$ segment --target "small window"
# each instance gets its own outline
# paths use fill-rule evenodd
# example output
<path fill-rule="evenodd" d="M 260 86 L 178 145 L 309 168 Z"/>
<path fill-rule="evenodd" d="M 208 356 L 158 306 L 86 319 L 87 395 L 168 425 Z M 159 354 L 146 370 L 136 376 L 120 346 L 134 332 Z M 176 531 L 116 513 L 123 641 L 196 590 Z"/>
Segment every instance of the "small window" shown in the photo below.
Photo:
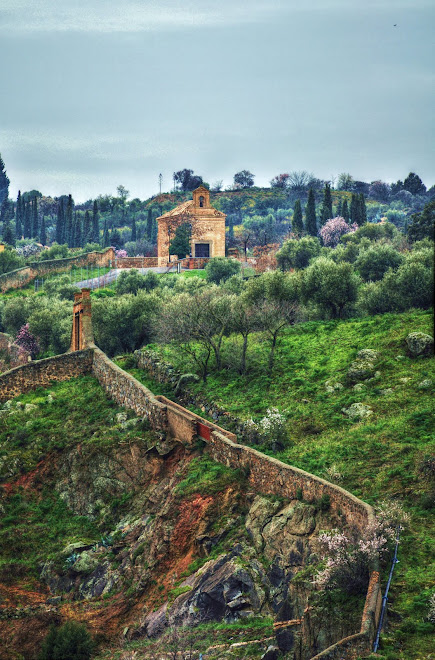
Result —
<path fill-rule="evenodd" d="M 204 196 L 200 196 L 199 199 L 199 205 L 200 207 L 204 207 L 204 203 L 205 199 Z"/>

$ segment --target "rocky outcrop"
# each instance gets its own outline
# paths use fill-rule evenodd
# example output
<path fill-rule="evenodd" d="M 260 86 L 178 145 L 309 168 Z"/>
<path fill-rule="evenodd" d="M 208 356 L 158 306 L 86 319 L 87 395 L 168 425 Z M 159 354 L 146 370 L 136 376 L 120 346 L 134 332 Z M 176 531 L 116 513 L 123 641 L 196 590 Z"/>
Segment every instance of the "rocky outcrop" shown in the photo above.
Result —
<path fill-rule="evenodd" d="M 348 378 L 350 382 L 356 382 L 366 380 L 373 377 L 376 372 L 376 363 L 379 357 L 379 353 L 377 351 L 370 349 L 363 349 L 358 352 L 356 359 L 352 363 L 347 373 Z"/>
<path fill-rule="evenodd" d="M 69 602 L 113 597 L 116 592 L 129 590 L 134 596 L 135 608 L 123 614 L 123 625 L 128 627 L 129 638 L 156 637 L 171 626 L 189 626 L 208 621 L 232 622 L 255 615 L 268 615 L 278 622 L 303 618 L 309 591 L 302 586 L 293 587 L 293 580 L 299 571 L 317 560 L 317 537 L 319 530 L 338 526 L 339 520 L 334 514 L 322 512 L 316 505 L 294 500 L 288 502 L 247 492 L 243 479 L 213 496 L 194 494 L 182 499 L 177 493 L 177 486 L 183 479 L 194 454 L 177 444 L 163 457 L 155 449 L 134 445 L 109 451 L 81 445 L 66 453 L 59 462 L 54 486 L 73 512 L 108 521 L 107 535 L 93 540 L 78 540 L 65 547 L 58 557 L 46 562 L 42 568 L 40 578 L 51 589 L 46 601 L 61 606 Z M 281 631 L 278 640 L 282 650 L 290 651 L 294 646 L 299 623 L 289 632 Z M 338 629 L 332 612 L 322 637 L 323 646 L 336 641 Z M 108 504 L 128 492 L 133 493 L 127 512 L 114 512 Z M 206 562 L 183 578 L 192 561 L 202 557 Z M 354 621 L 348 621 L 346 631 L 352 633 L 358 626 L 358 612 Z M 297 646 L 295 658 L 310 658 L 309 648 L 302 654 Z"/>
<path fill-rule="evenodd" d="M 428 356 L 432 356 L 434 353 L 434 340 L 431 336 L 421 332 L 412 332 L 406 337 L 406 341 L 409 352 L 412 357 Z"/>

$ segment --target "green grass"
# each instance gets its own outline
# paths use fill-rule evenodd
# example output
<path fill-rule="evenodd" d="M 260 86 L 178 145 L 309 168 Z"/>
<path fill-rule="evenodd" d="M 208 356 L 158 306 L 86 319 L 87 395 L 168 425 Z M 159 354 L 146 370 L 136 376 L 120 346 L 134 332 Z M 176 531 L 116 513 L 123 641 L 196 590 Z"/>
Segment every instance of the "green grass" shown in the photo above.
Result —
<path fill-rule="evenodd" d="M 64 545 L 75 540 L 99 537 L 99 523 L 90 521 L 87 517 L 73 515 L 52 487 L 53 468 L 60 453 L 79 444 L 103 453 L 121 443 L 135 442 L 148 443 L 154 435 L 141 424 L 130 429 L 124 429 L 117 423 L 116 414 L 125 411 L 107 397 L 96 379 L 89 375 L 66 382 L 54 384 L 48 389 L 39 389 L 12 400 L 10 407 L 3 405 L 0 409 L 0 484 L 3 494 L 1 499 L 2 521 L 0 529 L 0 575 L 15 573 L 17 577 L 26 574 L 38 575 L 41 562 L 55 556 Z M 122 496 L 106 501 L 111 512 L 124 511 L 128 506 L 132 493 L 126 493 Z M 26 476 L 39 465 L 39 471 L 28 482 Z M 31 408 L 26 411 L 25 404 L 30 404 Z"/>
<path fill-rule="evenodd" d="M 176 491 L 179 496 L 184 498 L 199 492 L 202 496 L 207 495 L 213 495 L 223 490 L 233 483 L 240 483 L 244 481 L 245 477 L 242 470 L 235 470 L 224 465 L 214 461 L 206 454 L 196 457 L 190 462 L 188 473 L 185 479 L 178 484 Z"/>
<path fill-rule="evenodd" d="M 108 398 L 96 379 L 91 376 L 84 376 L 70 381 L 54 384 L 48 389 L 40 388 L 12 400 L 11 407 L 12 414 L 5 413 L 1 414 L 0 441 L 0 479 L 8 473 L 9 467 L 18 464 L 23 473 L 33 469 L 39 460 L 49 452 L 58 451 L 78 443 L 91 444 L 97 447 L 115 446 L 120 441 L 127 441 L 140 438 L 145 442 L 151 433 L 140 426 L 125 431 L 117 422 L 116 417 L 117 412 L 127 412 L 122 408 L 117 406 L 114 401 Z M 26 404 L 30 404 L 32 408 L 26 412 Z M 134 417 L 133 413 L 129 412 L 127 417 Z"/>
<path fill-rule="evenodd" d="M 433 335 L 432 312 L 412 311 L 401 314 L 393 314 L 341 321 L 303 323 L 287 330 L 279 345 L 272 379 L 266 376 L 268 345 L 260 335 L 250 340 L 248 373 L 242 377 L 230 366 L 237 361 L 238 339 L 227 339 L 223 350 L 226 367 L 220 373 L 212 372 L 206 385 L 200 383 L 189 385 L 189 389 L 238 417 L 260 419 L 272 405 L 278 407 L 288 418 L 288 438 L 283 451 L 275 455 L 283 461 L 328 479 L 331 466 L 341 476 L 337 483 L 371 504 L 390 498 L 400 499 L 411 516 L 410 528 L 403 536 L 399 552 L 400 562 L 397 566 L 390 595 L 390 607 L 403 621 L 394 627 L 394 635 L 382 636 L 386 654 L 395 653 L 398 660 L 418 658 L 432 649 L 434 626 L 426 621 L 430 594 L 435 591 L 435 535 L 434 510 L 428 501 L 432 486 L 420 469 L 424 457 L 435 454 L 433 389 L 419 389 L 419 383 L 427 379 L 435 380 L 434 359 L 412 359 L 407 355 L 405 339 L 409 332 L 420 331 Z M 380 351 L 378 367 L 380 377 L 365 385 L 363 391 L 357 393 L 346 379 L 347 370 L 358 352 L 365 347 Z M 182 372 L 194 371 L 194 366 L 176 346 L 158 346 L 154 349 Z M 356 402 L 361 402 L 373 409 L 373 414 L 361 422 L 350 421 L 341 410 Z M 326 381 L 343 384 L 342 389 L 327 393 Z M 153 391 L 155 386 L 148 376 L 146 385 Z M 381 392 L 388 388 L 394 390 L 389 395 Z M 265 445 L 261 450 L 272 453 Z"/>
<path fill-rule="evenodd" d="M 251 617 L 232 623 L 218 622 L 203 623 L 181 631 L 186 643 L 180 642 L 179 649 L 186 648 L 186 657 L 190 657 L 190 649 L 194 651 L 192 657 L 198 657 L 200 653 L 204 653 L 209 647 L 223 645 L 224 647 L 211 650 L 207 653 L 207 660 L 216 660 L 221 657 L 231 644 L 259 640 L 273 636 L 273 620 L 269 617 Z M 140 657 L 149 658 L 161 657 L 170 644 L 171 630 L 161 639 L 156 641 L 151 639 L 141 639 L 123 644 L 123 652 L 143 652 Z M 261 658 L 265 649 L 273 640 L 262 644 L 254 643 L 234 649 L 232 657 L 247 659 Z M 95 660 L 111 660 L 121 656 L 121 651 L 116 649 L 102 652 L 96 656 Z"/>
<path fill-rule="evenodd" d="M 86 517 L 72 514 L 66 505 L 52 489 L 46 488 L 41 495 L 20 489 L 2 501 L 4 510 L 0 532 L 0 575 L 4 580 L 7 575 L 15 574 L 16 578 L 24 575 L 38 577 L 42 563 L 55 557 L 60 550 L 68 543 L 79 539 L 91 542 L 99 537 L 98 526 Z"/>
<path fill-rule="evenodd" d="M 193 277 L 198 277 L 202 279 L 206 279 L 207 277 L 206 271 L 203 269 L 190 269 L 188 270 L 182 271 L 181 276 L 186 278 Z"/>

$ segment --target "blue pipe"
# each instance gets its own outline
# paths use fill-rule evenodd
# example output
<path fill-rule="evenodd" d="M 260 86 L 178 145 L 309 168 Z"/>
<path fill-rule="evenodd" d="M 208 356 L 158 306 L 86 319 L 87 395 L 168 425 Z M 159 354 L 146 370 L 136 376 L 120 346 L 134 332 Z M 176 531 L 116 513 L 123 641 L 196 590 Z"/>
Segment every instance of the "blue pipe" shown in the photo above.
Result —
<path fill-rule="evenodd" d="M 394 570 L 395 566 L 399 561 L 397 558 L 398 547 L 400 538 L 400 525 L 397 529 L 395 550 L 387 584 L 384 595 L 382 599 L 382 606 L 379 623 L 376 636 L 373 647 L 373 652 L 377 654 L 378 647 L 379 647 L 380 635 L 383 624 L 385 612 L 387 606 L 388 598 L 388 594 Z"/>

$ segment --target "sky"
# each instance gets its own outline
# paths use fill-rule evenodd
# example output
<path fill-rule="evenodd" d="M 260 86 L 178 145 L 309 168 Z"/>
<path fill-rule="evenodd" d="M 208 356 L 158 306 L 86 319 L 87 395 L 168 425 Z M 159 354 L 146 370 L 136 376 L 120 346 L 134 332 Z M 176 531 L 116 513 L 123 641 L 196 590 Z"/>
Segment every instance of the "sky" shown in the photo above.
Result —
<path fill-rule="evenodd" d="M 219 0 L 73 0 L 0 0 L 0 150 L 10 181 L 10 197 L 24 190 L 38 189 L 47 196 L 71 193 L 78 203 L 102 194 L 116 194 L 117 185 L 123 184 L 133 197 L 146 198 L 157 193 L 159 172 L 163 174 L 163 190 L 171 190 L 173 172 L 188 167 L 212 184 L 221 179 L 227 187 L 238 170 L 248 169 L 255 175 L 255 185 L 266 186 L 276 174 L 304 169 L 327 181 L 346 171 L 362 181 L 404 179 L 411 170 L 419 174 L 428 187 L 435 183 L 435 40 L 434 33 L 435 3 L 431 0 Z"/>

